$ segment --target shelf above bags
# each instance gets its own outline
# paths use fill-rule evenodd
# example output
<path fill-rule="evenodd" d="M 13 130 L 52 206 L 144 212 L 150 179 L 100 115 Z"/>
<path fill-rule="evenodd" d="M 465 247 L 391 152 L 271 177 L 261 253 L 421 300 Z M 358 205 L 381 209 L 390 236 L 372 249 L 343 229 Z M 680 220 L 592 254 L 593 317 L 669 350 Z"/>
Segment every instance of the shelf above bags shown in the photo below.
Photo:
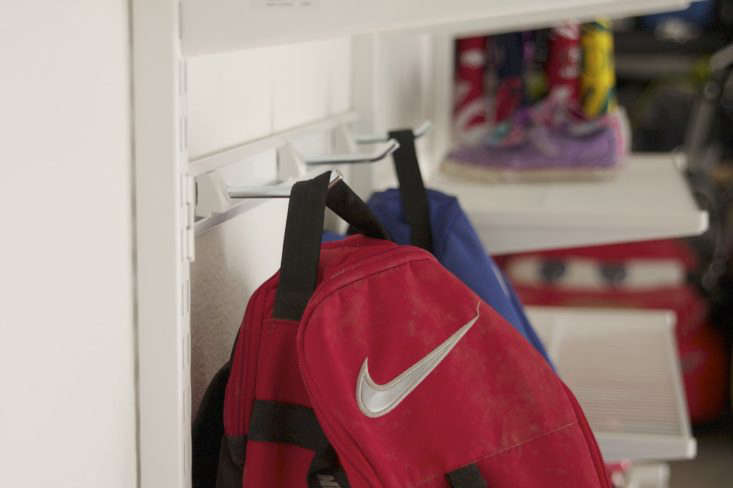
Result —
<path fill-rule="evenodd" d="M 705 232 L 708 225 L 708 214 L 696 205 L 681 171 L 679 160 L 671 154 L 658 154 L 648 155 L 632 154 L 614 178 L 605 181 L 489 184 L 476 183 L 447 176 L 437 171 L 428 186 L 456 196 L 477 230 L 487 250 L 492 254 L 502 254 L 525 251 L 695 235 Z"/>
<path fill-rule="evenodd" d="M 368 2 L 352 0 L 182 0 L 182 26 L 184 54 L 194 55 L 278 44 L 297 42 L 378 31 L 420 28 L 454 35 L 516 30 L 524 28 L 546 26 L 570 18 L 582 20 L 598 16 L 619 17 L 683 8 L 690 3 L 684 0 L 547 0 L 540 2 L 525 0 L 462 0 L 425 2 L 418 0 L 375 0 Z"/>
<path fill-rule="evenodd" d="M 590 423 L 606 461 L 655 459 L 660 460 L 689 459 L 695 456 L 696 442 L 691 434 L 674 333 L 675 315 L 666 311 L 593 309 L 550 307 L 527 307 L 527 313 L 562 378 L 575 394 Z"/>

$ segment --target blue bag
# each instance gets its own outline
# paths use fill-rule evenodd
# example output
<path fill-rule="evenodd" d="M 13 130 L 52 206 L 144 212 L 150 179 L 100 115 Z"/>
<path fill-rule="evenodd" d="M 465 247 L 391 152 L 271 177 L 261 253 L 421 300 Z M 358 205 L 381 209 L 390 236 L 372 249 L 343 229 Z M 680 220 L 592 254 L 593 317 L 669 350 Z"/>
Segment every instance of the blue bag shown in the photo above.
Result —
<path fill-rule="evenodd" d="M 459 278 L 487 303 L 491 306 L 511 324 L 547 359 L 547 354 L 525 314 L 515 292 L 491 257 L 486 253 L 476 233 L 455 197 L 433 190 L 427 190 L 432 238 L 433 242 L 432 251 L 440 263 Z M 403 244 L 411 244 L 410 227 L 403 216 L 399 189 L 390 189 L 372 195 L 367 202 L 370 208 L 396 243 Z"/>
<path fill-rule="evenodd" d="M 413 132 L 409 131 L 391 131 L 390 136 L 398 140 L 400 147 L 394 155 L 395 166 L 401 190 L 391 189 L 373 194 L 367 202 L 370 208 L 396 243 L 417 245 L 431 251 L 442 265 L 459 278 L 521 333 L 547 361 L 551 364 L 543 345 L 537 336 L 524 312 L 521 304 L 513 289 L 491 257 L 486 252 L 478 236 L 456 198 L 437 191 L 424 188 L 415 150 Z"/>

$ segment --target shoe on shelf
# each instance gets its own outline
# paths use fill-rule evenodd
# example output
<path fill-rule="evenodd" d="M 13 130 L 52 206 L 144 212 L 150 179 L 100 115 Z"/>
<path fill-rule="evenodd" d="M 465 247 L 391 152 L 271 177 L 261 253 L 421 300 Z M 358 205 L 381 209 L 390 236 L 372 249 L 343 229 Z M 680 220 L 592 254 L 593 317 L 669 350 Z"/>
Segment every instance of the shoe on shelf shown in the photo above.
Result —
<path fill-rule="evenodd" d="M 443 173 L 486 182 L 547 181 L 604 179 L 612 176 L 620 166 L 627 152 L 628 126 L 623 110 L 618 110 L 592 121 L 567 122 L 554 124 L 532 122 L 533 116 L 524 116 L 524 121 L 515 118 L 509 131 L 502 137 L 471 146 L 460 147 L 450 152 L 442 166 Z"/>

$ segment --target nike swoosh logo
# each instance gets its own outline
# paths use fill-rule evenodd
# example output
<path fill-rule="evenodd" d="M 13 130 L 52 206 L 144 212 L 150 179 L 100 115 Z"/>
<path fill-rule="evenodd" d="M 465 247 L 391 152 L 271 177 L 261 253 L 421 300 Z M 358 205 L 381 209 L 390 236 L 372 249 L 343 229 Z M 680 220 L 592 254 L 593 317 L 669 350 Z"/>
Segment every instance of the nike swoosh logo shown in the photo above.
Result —
<path fill-rule="evenodd" d="M 363 414 L 372 418 L 380 417 L 388 413 L 402 402 L 444 359 L 471 328 L 479 318 L 479 302 L 476 307 L 476 315 L 446 340 L 427 355 L 387 384 L 380 385 L 373 381 L 368 371 L 368 357 L 364 360 L 357 380 L 356 397 L 358 405 Z"/>

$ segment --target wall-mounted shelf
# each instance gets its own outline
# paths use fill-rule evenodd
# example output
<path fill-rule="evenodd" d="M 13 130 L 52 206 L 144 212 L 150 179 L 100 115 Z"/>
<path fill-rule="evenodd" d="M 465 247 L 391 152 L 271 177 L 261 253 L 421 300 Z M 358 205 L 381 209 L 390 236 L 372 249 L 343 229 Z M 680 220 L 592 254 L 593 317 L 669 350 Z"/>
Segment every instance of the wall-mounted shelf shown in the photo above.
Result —
<path fill-rule="evenodd" d="M 498 184 L 493 185 L 469 182 L 444 175 L 438 171 L 429 183 L 431 187 L 457 196 L 489 252 L 494 254 L 683 236 L 700 234 L 708 228 L 708 214 L 697 206 L 679 168 L 679 161 L 670 154 L 631 155 L 616 177 L 608 181 Z"/>
<path fill-rule="evenodd" d="M 527 312 L 560 375 L 577 397 L 590 423 L 606 461 L 656 459 L 660 460 L 689 459 L 695 457 L 696 441 L 691 435 L 674 334 L 675 318 L 673 312 L 657 311 L 528 307 Z"/>
<path fill-rule="evenodd" d="M 682 0 L 547 0 L 540 2 L 525 0 L 462 0 L 425 2 L 418 0 L 375 0 L 368 2 L 356 0 L 183 0 L 182 30 L 184 54 L 193 55 L 241 49 L 252 47 L 320 39 L 336 36 L 397 29 L 432 28 L 456 34 L 467 34 L 473 32 L 509 31 L 527 27 L 545 26 L 570 18 L 586 19 L 597 16 L 621 17 L 651 12 L 684 8 L 689 2 Z"/>

